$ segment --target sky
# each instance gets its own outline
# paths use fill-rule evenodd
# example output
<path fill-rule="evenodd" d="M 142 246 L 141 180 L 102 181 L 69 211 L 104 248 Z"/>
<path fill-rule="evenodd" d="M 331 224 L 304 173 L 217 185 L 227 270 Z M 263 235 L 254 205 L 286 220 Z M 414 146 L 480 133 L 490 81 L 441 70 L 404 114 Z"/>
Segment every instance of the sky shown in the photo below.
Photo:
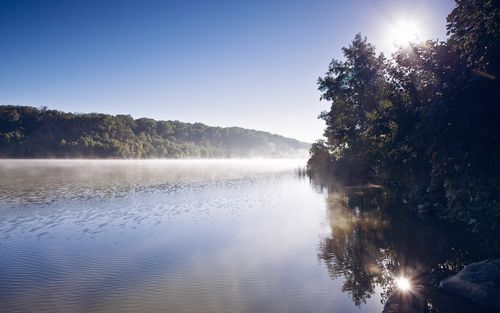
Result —
<path fill-rule="evenodd" d="M 411 20 L 417 26 L 419 39 L 446 39 L 446 17 L 455 5 L 451 0 L 370 0 L 330 1 L 322 0 L 282 1 L 268 0 L 196 1 L 104 0 L 98 1 L 0 0 L 0 105 L 28 105 L 72 112 L 99 112 L 113 114 L 129 114 L 136 118 L 142 117 L 189 122 L 200 122 L 213 126 L 236 126 L 267 131 L 309 142 L 319 139 L 323 135 L 324 122 L 316 118 L 320 112 L 329 108 L 329 102 L 319 100 L 320 94 L 317 88 L 317 79 L 325 73 L 332 58 L 342 59 L 341 49 L 359 32 L 387 56 L 394 50 L 392 35 L 401 21 Z"/>

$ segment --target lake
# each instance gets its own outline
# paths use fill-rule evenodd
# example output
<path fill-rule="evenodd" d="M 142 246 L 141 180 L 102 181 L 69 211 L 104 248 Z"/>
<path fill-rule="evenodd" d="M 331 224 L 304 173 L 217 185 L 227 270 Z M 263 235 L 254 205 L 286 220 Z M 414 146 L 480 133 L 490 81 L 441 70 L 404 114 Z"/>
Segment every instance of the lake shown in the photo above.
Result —
<path fill-rule="evenodd" d="M 447 232 L 419 222 L 412 222 L 400 213 L 385 209 L 384 189 L 339 189 L 298 174 L 297 169 L 304 166 L 305 160 L 158 160 L 146 161 L 120 160 L 0 160 L 0 312 L 380 312 L 398 277 L 409 277 L 413 293 L 420 293 L 426 307 L 444 312 L 467 308 L 470 304 L 455 300 L 451 301 L 436 288 L 439 279 L 455 271 L 471 259 L 471 252 L 446 236 Z"/>

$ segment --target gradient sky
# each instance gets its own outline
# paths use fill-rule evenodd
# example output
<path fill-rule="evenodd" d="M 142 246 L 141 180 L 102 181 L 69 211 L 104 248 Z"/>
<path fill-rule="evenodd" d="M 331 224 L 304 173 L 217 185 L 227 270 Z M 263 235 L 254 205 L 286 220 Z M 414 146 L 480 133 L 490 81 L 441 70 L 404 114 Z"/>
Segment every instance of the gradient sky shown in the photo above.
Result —
<path fill-rule="evenodd" d="M 341 47 L 347 45 L 359 31 L 381 51 L 390 54 L 392 46 L 387 32 L 397 20 L 409 17 L 421 24 L 421 39 L 446 39 L 445 18 L 454 6 L 452 0 L 392 1 L 332 1 L 312 0 L 293 1 L 254 0 L 236 1 L 133 1 L 127 0 L 103 1 L 0 0 L 0 104 L 44 106 L 71 112 L 99 112 L 165 119 L 175 119 L 187 122 L 200 122 L 216 126 L 238 126 L 268 131 L 311 142 L 321 137 L 324 124 L 316 116 L 330 105 L 320 100 L 316 84 L 317 78 L 325 73 L 331 59 L 341 57 Z"/>

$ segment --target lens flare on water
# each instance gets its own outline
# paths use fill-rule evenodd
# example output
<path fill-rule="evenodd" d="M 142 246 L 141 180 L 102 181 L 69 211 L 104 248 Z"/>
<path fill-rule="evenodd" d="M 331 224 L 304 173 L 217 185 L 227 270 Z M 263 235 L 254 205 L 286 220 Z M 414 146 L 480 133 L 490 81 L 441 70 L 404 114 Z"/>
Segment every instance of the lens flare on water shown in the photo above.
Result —
<path fill-rule="evenodd" d="M 404 292 L 404 291 L 408 291 L 411 290 L 411 283 L 409 279 L 402 276 L 395 279 L 395 283 L 398 289 Z"/>

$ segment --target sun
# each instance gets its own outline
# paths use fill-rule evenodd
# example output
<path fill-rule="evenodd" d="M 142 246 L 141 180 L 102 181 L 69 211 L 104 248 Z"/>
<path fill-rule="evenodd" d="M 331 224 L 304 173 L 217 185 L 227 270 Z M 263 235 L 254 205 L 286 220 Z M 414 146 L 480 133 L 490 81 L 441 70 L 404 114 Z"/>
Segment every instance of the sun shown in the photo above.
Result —
<path fill-rule="evenodd" d="M 391 43 L 397 46 L 406 46 L 412 42 L 416 42 L 420 40 L 421 28 L 419 24 L 415 20 L 403 19 L 396 22 L 392 25 L 390 27 L 388 36 Z"/>

